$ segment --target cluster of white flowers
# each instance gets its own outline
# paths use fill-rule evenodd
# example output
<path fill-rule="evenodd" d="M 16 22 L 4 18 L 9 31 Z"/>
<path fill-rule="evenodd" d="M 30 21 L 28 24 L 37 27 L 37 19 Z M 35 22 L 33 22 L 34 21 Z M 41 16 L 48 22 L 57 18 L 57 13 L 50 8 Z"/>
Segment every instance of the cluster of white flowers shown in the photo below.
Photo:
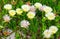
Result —
<path fill-rule="evenodd" d="M 12 10 L 12 5 L 10 4 L 6 4 L 5 6 L 4 4 L 4 9 L 9 10 L 9 15 L 13 17 L 14 16 L 15 16 L 16 12 L 19 16 L 20 15 L 23 13 L 23 10 L 19 8 L 15 9 L 17 10 Z"/>
<path fill-rule="evenodd" d="M 22 11 L 27 12 L 28 12 L 27 14 L 27 15 L 29 19 L 33 19 L 35 16 L 35 10 L 36 10 L 34 6 L 32 6 L 26 5 L 26 4 L 21 6 L 21 8 L 17 8 L 16 10 L 12 10 L 12 5 L 8 4 L 4 5 L 5 6 L 3 7 L 8 10 L 8 8 L 9 8 L 9 15 L 13 17 L 14 15 L 15 17 L 16 12 L 19 16 L 20 15 L 24 12 Z M 6 6 L 10 6 L 8 7 Z M 27 11 L 31 11 L 29 12 Z M 7 8 L 5 8 L 5 7 L 6 7 Z"/>
<path fill-rule="evenodd" d="M 19 15 L 20 15 L 24 12 L 28 12 L 27 16 L 28 16 L 29 19 L 33 19 L 35 16 L 34 11 L 35 13 L 36 9 L 38 9 L 45 12 L 46 13 L 45 16 L 50 20 L 54 20 L 56 16 L 55 15 L 52 11 L 52 8 L 48 6 L 44 5 L 42 5 L 42 4 L 37 2 L 36 4 L 35 2 L 35 4 L 31 6 L 26 4 L 21 6 L 21 8 L 17 8 L 15 12 L 15 10 L 10 10 L 12 9 L 12 5 L 10 4 L 8 4 L 4 5 L 4 8 L 8 10 L 9 10 L 9 15 L 12 16 L 13 16 L 17 13 Z"/>
<path fill-rule="evenodd" d="M 44 5 L 43 5 L 40 3 L 35 3 L 34 5 L 30 6 L 31 5 L 26 5 L 26 4 L 21 6 L 21 8 L 17 8 L 16 10 L 12 10 L 12 6 L 13 5 L 9 4 L 4 5 L 4 8 L 7 10 L 9 10 L 9 15 L 13 17 L 14 16 L 17 14 L 18 15 L 22 15 L 22 13 L 27 12 L 27 16 L 29 19 L 33 19 L 35 17 L 36 13 L 36 11 L 35 13 L 36 9 L 38 9 L 45 12 L 45 16 L 50 20 L 54 20 L 56 16 L 55 15 L 52 11 L 53 11 L 51 7 Z M 55 26 L 51 26 L 49 29 L 44 31 L 44 37 L 49 38 L 50 38 L 51 35 L 56 33 L 58 30 L 59 29 Z M 25 20 L 22 20 L 20 24 L 22 28 L 23 27 L 26 28 L 30 25 L 29 21 Z M 10 17 L 7 15 L 3 17 L 4 21 L 9 22 L 10 21 Z"/>
<path fill-rule="evenodd" d="M 54 20 L 55 18 L 55 14 L 51 11 L 53 11 L 51 7 L 44 5 L 43 5 L 40 3 L 35 3 L 35 7 L 39 9 L 40 10 L 45 12 L 45 16 L 50 20 Z"/>
<path fill-rule="evenodd" d="M 51 35 L 55 34 L 58 30 L 59 29 L 55 26 L 51 26 L 51 27 L 48 28 L 50 29 L 45 30 L 44 33 L 43 33 L 45 38 L 50 38 L 51 36 Z"/>

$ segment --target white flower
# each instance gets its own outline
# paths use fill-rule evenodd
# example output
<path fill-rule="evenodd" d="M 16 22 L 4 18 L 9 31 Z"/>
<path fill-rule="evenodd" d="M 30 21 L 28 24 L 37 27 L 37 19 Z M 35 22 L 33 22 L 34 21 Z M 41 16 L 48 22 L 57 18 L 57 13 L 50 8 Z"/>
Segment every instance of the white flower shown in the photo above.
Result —
<path fill-rule="evenodd" d="M 54 20 L 55 18 L 55 13 L 54 15 L 51 11 L 51 13 L 48 13 L 44 15 L 50 20 Z"/>
<path fill-rule="evenodd" d="M 42 6 L 45 8 L 43 10 L 47 13 L 52 12 L 52 8 L 48 6 L 44 6 L 46 5 Z"/>
<path fill-rule="evenodd" d="M 23 11 L 25 11 L 26 12 L 30 10 L 30 6 L 28 5 L 22 5 L 22 7 L 21 7 Z"/>
<path fill-rule="evenodd" d="M 55 34 L 58 30 L 59 29 L 55 26 L 52 26 L 48 29 L 53 33 L 51 34 Z"/>
<path fill-rule="evenodd" d="M 9 14 L 10 16 L 14 16 L 16 13 L 16 11 L 14 10 L 9 10 Z"/>
<path fill-rule="evenodd" d="M 35 12 L 35 10 L 36 10 L 34 6 L 30 6 L 30 11 Z"/>
<path fill-rule="evenodd" d="M 28 12 L 27 15 L 29 19 L 33 19 L 35 16 L 35 12 Z"/>
<path fill-rule="evenodd" d="M 5 22 L 9 22 L 10 20 L 10 16 L 6 15 L 4 15 L 3 18 Z"/>
<path fill-rule="evenodd" d="M 39 8 L 43 5 L 40 3 L 36 3 L 33 5 L 37 8 Z"/>
<path fill-rule="evenodd" d="M 19 8 L 17 8 L 16 11 L 18 15 L 21 15 L 23 12 L 23 10 Z"/>
<path fill-rule="evenodd" d="M 45 38 L 50 38 L 52 33 L 51 34 L 51 30 L 50 32 L 48 29 L 43 32 L 45 33 L 43 33 Z"/>
<path fill-rule="evenodd" d="M 29 21 L 26 20 L 22 20 L 21 23 L 21 27 L 27 28 L 30 24 Z"/>
<path fill-rule="evenodd" d="M 15 39 L 15 32 L 13 33 L 6 38 L 7 39 Z"/>
<path fill-rule="evenodd" d="M 6 4 L 5 6 L 4 4 L 4 8 L 7 10 L 11 10 L 12 9 L 12 5 L 10 4 Z"/>

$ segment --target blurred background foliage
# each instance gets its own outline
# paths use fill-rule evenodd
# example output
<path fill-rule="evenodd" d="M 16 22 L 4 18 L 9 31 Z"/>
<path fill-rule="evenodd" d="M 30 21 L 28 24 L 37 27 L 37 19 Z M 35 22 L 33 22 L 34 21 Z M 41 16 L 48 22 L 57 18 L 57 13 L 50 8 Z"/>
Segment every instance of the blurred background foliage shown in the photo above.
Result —
<path fill-rule="evenodd" d="M 55 39 L 59 39 L 60 37 L 60 0 L 0 0 L 0 25 L 7 26 L 11 29 L 15 31 L 17 30 L 21 31 L 27 36 L 28 35 L 32 37 L 30 39 L 43 39 L 43 35 L 42 34 L 44 30 L 49 28 L 49 26 L 54 25 L 56 25 L 59 29 L 57 33 L 53 36 L 50 38 Z M 41 12 L 37 10 L 36 13 L 37 13 L 35 18 L 32 20 L 27 19 L 27 18 L 25 19 L 29 20 L 29 21 L 31 24 L 28 29 L 24 29 L 19 26 L 20 21 L 24 19 L 20 17 L 23 17 L 21 16 L 13 17 L 13 19 L 8 23 L 4 23 L 3 20 L 3 16 L 8 13 L 4 8 L 3 8 L 5 4 L 9 4 L 8 3 L 13 5 L 13 9 L 20 8 L 21 8 L 22 5 L 28 3 L 30 3 L 32 5 L 37 2 L 40 2 L 41 4 L 46 5 L 52 7 L 53 11 L 56 15 L 56 19 L 51 21 L 45 19 L 43 14 L 45 13 L 43 12 Z M 20 39 L 21 36 L 17 33 L 19 32 L 16 32 L 16 39 Z M 28 39 L 30 38 L 25 37 L 27 38 L 22 38 L 24 39 Z M 18 19 L 18 20 L 17 21 L 17 19 Z M 17 27 L 16 28 L 16 26 L 17 26 Z"/>

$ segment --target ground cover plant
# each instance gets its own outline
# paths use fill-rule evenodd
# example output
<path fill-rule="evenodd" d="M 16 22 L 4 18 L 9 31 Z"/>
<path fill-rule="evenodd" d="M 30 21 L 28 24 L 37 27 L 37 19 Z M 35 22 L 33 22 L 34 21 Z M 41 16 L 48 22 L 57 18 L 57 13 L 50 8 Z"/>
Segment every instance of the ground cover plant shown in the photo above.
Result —
<path fill-rule="evenodd" d="M 0 0 L 0 39 L 60 39 L 60 0 Z"/>

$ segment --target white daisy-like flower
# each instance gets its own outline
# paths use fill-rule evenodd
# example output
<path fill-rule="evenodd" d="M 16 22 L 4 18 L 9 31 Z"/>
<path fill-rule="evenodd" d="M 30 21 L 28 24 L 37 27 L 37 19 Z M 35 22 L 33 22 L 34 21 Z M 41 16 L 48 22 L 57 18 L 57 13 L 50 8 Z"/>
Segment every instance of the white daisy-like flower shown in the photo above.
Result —
<path fill-rule="evenodd" d="M 37 2 L 37 3 L 34 4 L 35 7 L 39 9 L 42 5 L 42 4 Z"/>
<path fill-rule="evenodd" d="M 9 22 L 10 20 L 10 16 L 6 15 L 4 15 L 3 18 L 5 22 Z"/>
<path fill-rule="evenodd" d="M 50 38 L 52 33 L 51 32 L 51 31 L 47 29 L 48 30 L 45 30 L 43 34 L 44 34 L 44 38 Z"/>
<path fill-rule="evenodd" d="M 4 4 L 4 8 L 7 10 L 11 10 L 12 9 L 12 5 L 10 4 L 6 4 L 5 6 Z"/>
<path fill-rule="evenodd" d="M 53 33 L 51 34 L 55 34 L 58 30 L 59 29 L 55 26 L 52 26 L 48 29 Z"/>
<path fill-rule="evenodd" d="M 18 15 L 21 15 L 23 12 L 23 10 L 19 8 L 17 8 L 16 11 Z"/>
<path fill-rule="evenodd" d="M 30 10 L 30 6 L 28 5 L 22 5 L 22 7 L 21 7 L 23 11 L 28 12 Z"/>
<path fill-rule="evenodd" d="M 29 21 L 26 20 L 22 20 L 21 23 L 21 27 L 27 28 L 30 24 Z"/>
<path fill-rule="evenodd" d="M 35 12 L 31 12 L 31 11 L 27 13 L 27 15 L 29 19 L 33 19 L 34 18 L 36 13 Z"/>
<path fill-rule="evenodd" d="M 44 15 L 50 20 L 54 20 L 55 18 L 55 14 L 51 12 Z"/>
<path fill-rule="evenodd" d="M 16 13 L 16 11 L 14 10 L 9 10 L 9 14 L 10 16 L 14 16 Z"/>
<path fill-rule="evenodd" d="M 52 12 L 52 8 L 48 6 L 44 5 L 43 4 L 44 9 L 42 10 L 46 12 L 44 13 L 47 13 Z"/>
<path fill-rule="evenodd" d="M 35 12 L 36 8 L 32 5 L 31 7 L 30 5 L 30 11 Z"/>

